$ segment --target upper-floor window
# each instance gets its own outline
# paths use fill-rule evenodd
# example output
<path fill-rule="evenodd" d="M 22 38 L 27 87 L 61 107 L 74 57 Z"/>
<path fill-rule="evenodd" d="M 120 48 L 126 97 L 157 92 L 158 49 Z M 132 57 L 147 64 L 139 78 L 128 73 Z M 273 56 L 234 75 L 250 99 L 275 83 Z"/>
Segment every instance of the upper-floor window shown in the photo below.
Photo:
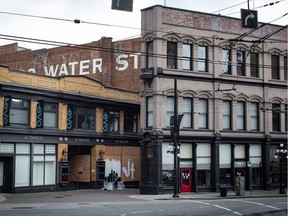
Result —
<path fill-rule="evenodd" d="M 245 102 L 240 101 L 238 102 L 237 103 L 237 129 L 240 130 L 245 130 Z"/>
<path fill-rule="evenodd" d="M 250 73 L 251 77 L 259 77 L 259 61 L 258 57 L 259 59 L 258 53 L 251 52 L 250 55 Z"/>
<path fill-rule="evenodd" d="M 95 130 L 95 109 L 91 108 L 78 107 L 76 106 L 74 107 L 73 108 L 73 124 L 75 129 L 94 130 Z"/>
<path fill-rule="evenodd" d="M 258 103 L 254 102 L 252 102 L 251 105 L 251 130 L 254 131 L 258 131 L 259 129 L 259 107 Z"/>
<path fill-rule="evenodd" d="M 111 110 L 107 113 L 109 113 L 108 116 L 109 131 L 112 132 L 119 132 L 119 113 L 120 112 Z"/>
<path fill-rule="evenodd" d="M 153 97 L 147 97 L 146 100 L 146 126 L 149 127 L 153 127 L 153 111 L 154 107 L 153 106 Z"/>
<path fill-rule="evenodd" d="M 284 56 L 284 80 L 287 80 L 288 73 L 287 64 L 288 63 L 287 60 L 288 62 L 287 56 Z"/>
<path fill-rule="evenodd" d="M 198 49 L 198 71 L 205 72 L 209 71 L 208 70 L 208 47 L 206 46 L 200 46 L 199 44 Z"/>
<path fill-rule="evenodd" d="M 223 130 L 231 130 L 231 101 L 223 101 L 222 108 L 222 124 Z"/>
<path fill-rule="evenodd" d="M 182 122 L 183 122 L 183 127 L 186 128 L 192 128 L 193 116 L 192 106 L 193 100 L 190 98 L 184 98 L 183 101 L 183 114 L 184 114 Z"/>
<path fill-rule="evenodd" d="M 167 68 L 169 68 L 176 69 L 177 67 L 177 42 L 168 41 L 167 44 Z"/>
<path fill-rule="evenodd" d="M 174 97 L 167 97 L 167 101 L 166 112 L 166 126 L 169 127 L 170 125 L 170 120 L 173 115 L 174 117 Z"/>
<path fill-rule="evenodd" d="M 36 110 L 36 127 L 39 128 L 46 127 L 57 128 L 58 124 L 58 104 L 54 103 L 50 103 L 42 101 L 37 101 Z"/>
<path fill-rule="evenodd" d="M 154 67 L 153 66 L 153 41 L 150 41 L 146 43 L 146 68 Z"/>
<path fill-rule="evenodd" d="M 222 72 L 225 74 L 231 74 L 231 51 L 232 50 L 223 48 L 222 51 Z"/>
<path fill-rule="evenodd" d="M 207 129 L 208 127 L 208 100 L 206 99 L 199 99 L 199 107 L 198 105 L 199 111 L 199 128 L 202 129 Z"/>
<path fill-rule="evenodd" d="M 277 55 L 271 55 L 271 65 L 272 75 L 272 79 L 280 79 L 280 75 L 279 60 L 279 56 Z"/>
<path fill-rule="evenodd" d="M 137 116 L 137 113 L 131 112 L 126 111 L 124 114 L 124 132 L 129 133 L 136 133 L 137 131 L 137 125 L 138 123 L 137 118 L 138 120 Z"/>
<path fill-rule="evenodd" d="M 28 126 L 29 125 L 30 109 L 30 104 L 29 100 L 14 98 L 9 97 L 5 97 L 4 107 L 3 116 L 3 125 L 6 126 L 11 125 L 9 124 L 22 125 Z"/>
<path fill-rule="evenodd" d="M 192 44 L 188 44 L 184 43 L 183 46 L 183 69 L 186 70 L 193 70 L 193 46 Z"/>
<path fill-rule="evenodd" d="M 245 76 L 245 52 L 240 50 L 237 50 L 237 75 L 240 76 Z"/>
<path fill-rule="evenodd" d="M 272 104 L 272 127 L 273 131 L 280 131 L 281 125 L 281 113 L 280 104 Z"/>
<path fill-rule="evenodd" d="M 284 109 L 285 113 L 285 131 L 288 131 L 288 106 L 286 103 L 285 105 L 285 111 Z"/>

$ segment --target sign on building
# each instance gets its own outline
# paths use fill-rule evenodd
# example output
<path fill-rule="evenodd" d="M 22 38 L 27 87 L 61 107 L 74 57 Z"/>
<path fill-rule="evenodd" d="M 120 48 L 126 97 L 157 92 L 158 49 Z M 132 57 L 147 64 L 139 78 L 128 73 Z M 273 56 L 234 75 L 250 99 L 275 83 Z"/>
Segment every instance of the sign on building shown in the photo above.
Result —
<path fill-rule="evenodd" d="M 112 0 L 112 4 L 111 8 L 115 10 L 119 10 L 132 12 L 133 10 L 133 0 Z"/>
<path fill-rule="evenodd" d="M 258 16 L 257 11 L 253 10 L 251 10 L 241 9 L 241 15 L 242 27 L 245 28 L 257 28 L 258 26 Z"/>

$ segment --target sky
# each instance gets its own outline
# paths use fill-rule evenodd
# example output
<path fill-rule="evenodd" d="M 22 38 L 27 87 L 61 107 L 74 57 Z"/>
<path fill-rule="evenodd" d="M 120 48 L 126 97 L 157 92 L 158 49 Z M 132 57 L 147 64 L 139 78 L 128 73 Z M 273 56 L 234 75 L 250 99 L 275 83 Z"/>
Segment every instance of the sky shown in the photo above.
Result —
<path fill-rule="evenodd" d="M 141 19 L 141 9 L 156 5 L 160 5 L 188 10 L 219 14 L 232 17 L 240 18 L 240 9 L 248 9 L 248 0 L 174 0 L 133 0 L 133 12 L 128 12 L 110 9 L 112 0 L 24 0 L 0 0 L 0 46 L 17 42 L 19 46 L 34 50 L 45 48 L 51 48 L 56 46 L 54 46 L 16 41 L 14 36 L 28 38 L 47 40 L 55 42 L 62 42 L 70 44 L 83 44 L 97 41 L 103 37 L 112 37 L 114 41 L 123 40 L 136 37 L 140 37 Z M 274 21 L 273 24 L 284 25 L 288 25 L 288 16 L 281 17 L 288 12 L 288 0 L 249 0 L 250 9 L 258 10 L 258 22 L 269 22 Z M 77 19 L 85 23 L 76 24 L 72 21 Z M 21 14 L 29 16 L 12 15 L 14 14 Z M 263 6 L 274 3 L 272 6 Z M 35 18 L 37 17 L 46 17 L 44 18 Z"/>

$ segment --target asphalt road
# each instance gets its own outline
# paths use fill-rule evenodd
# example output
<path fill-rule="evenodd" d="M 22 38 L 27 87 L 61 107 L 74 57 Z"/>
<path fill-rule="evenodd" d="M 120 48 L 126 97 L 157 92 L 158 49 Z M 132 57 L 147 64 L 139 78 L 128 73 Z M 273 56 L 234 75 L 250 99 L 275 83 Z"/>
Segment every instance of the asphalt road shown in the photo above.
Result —
<path fill-rule="evenodd" d="M 81 198 L 83 196 L 70 196 L 68 191 L 67 193 L 36 194 L 32 196 L 28 194 L 17 195 L 13 195 L 5 201 L 0 204 L 0 215 L 3 216 L 51 216 L 96 216 L 144 216 L 188 216 L 195 215 L 199 216 L 233 215 L 272 215 L 278 216 L 287 215 L 287 197 L 259 198 L 223 199 L 212 199 L 202 200 L 192 199 L 150 200 L 138 198 L 136 199 L 131 196 L 125 196 L 124 192 L 110 192 L 104 191 L 96 198 L 94 193 L 87 193 L 85 200 Z"/>

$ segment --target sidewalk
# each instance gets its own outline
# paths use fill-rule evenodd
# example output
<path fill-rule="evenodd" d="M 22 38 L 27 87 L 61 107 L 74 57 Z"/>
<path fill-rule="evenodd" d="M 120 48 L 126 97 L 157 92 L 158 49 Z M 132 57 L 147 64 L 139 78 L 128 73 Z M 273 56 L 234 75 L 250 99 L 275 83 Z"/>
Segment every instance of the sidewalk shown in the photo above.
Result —
<path fill-rule="evenodd" d="M 140 200 L 155 201 L 153 200 L 192 199 L 198 200 L 215 199 L 234 199 L 263 197 L 287 197 L 287 194 L 279 194 L 279 190 L 256 190 L 251 192 L 246 190 L 244 196 L 236 196 L 236 191 L 228 191 L 226 197 L 221 197 L 219 192 L 198 192 L 180 193 L 178 198 L 174 198 L 172 193 L 163 194 L 159 195 L 143 195 L 139 193 L 139 189 L 127 188 L 123 190 L 118 190 L 110 191 L 98 189 L 99 190 L 91 189 L 64 191 L 52 192 L 34 193 L 12 194 L 0 194 L 0 203 L 11 204 L 36 203 L 56 203 L 97 202 L 119 202 L 117 201 L 126 202 Z"/>
<path fill-rule="evenodd" d="M 196 193 L 196 192 L 183 193 L 179 193 L 179 198 L 175 198 L 173 197 L 173 193 L 168 194 L 156 195 L 135 195 L 132 197 L 136 199 L 155 200 L 161 200 L 182 199 L 194 199 L 198 200 L 213 199 L 229 199 L 250 198 L 257 198 L 263 197 L 261 198 L 268 197 L 287 197 L 287 194 L 279 194 L 279 190 L 257 190 L 253 191 L 245 191 L 245 195 L 243 196 L 236 196 L 236 192 L 234 191 L 228 191 L 226 197 L 222 197 L 220 196 L 220 192 L 200 192 Z"/>

